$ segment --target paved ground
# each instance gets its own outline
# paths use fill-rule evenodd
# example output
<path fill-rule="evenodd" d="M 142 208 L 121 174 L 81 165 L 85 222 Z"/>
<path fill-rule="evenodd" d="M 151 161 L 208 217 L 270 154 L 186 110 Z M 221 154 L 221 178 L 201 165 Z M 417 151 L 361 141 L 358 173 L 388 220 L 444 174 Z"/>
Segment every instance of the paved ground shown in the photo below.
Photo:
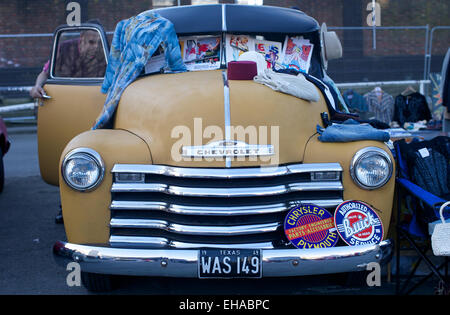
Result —
<path fill-rule="evenodd" d="M 0 196 L 0 294 L 90 294 L 82 287 L 67 287 L 66 282 L 67 271 L 55 264 L 52 257 L 51 249 L 55 240 L 65 240 L 64 227 L 54 223 L 54 217 L 57 212 L 59 203 L 59 191 L 57 187 L 49 186 L 40 179 L 37 153 L 36 134 L 19 128 L 15 130 L 10 129 L 13 146 L 5 158 L 6 176 L 5 190 Z M 358 287 L 346 286 L 335 277 L 324 276 L 316 277 L 281 278 L 257 280 L 232 280 L 220 281 L 214 280 L 180 279 L 119 278 L 119 288 L 111 293 L 113 294 L 211 295 L 226 295 L 230 294 L 249 295 L 307 294 L 320 295 L 359 295 L 363 294 L 376 295 L 391 295 L 395 293 L 395 282 L 388 282 L 383 276 L 381 287 L 368 287 L 363 283 Z M 415 294 L 433 295 L 434 291 L 435 281 L 430 281 Z"/>

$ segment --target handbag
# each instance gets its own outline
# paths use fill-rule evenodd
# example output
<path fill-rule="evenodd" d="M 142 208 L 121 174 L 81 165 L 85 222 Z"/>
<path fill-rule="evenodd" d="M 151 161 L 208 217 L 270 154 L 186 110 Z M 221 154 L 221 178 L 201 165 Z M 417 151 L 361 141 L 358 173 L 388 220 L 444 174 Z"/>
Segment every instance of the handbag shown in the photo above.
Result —
<path fill-rule="evenodd" d="M 450 206 L 450 201 L 443 204 L 440 208 L 440 216 L 442 223 L 438 223 L 436 224 L 431 238 L 433 254 L 437 256 L 450 256 L 450 222 L 446 223 L 443 215 L 443 211 L 449 204 Z"/>

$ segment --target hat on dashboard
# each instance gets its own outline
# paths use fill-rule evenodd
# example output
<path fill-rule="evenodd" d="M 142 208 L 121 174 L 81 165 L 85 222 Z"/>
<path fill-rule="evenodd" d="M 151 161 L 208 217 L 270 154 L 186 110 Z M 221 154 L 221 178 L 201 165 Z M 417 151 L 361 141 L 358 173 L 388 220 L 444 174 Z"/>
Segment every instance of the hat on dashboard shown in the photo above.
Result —
<path fill-rule="evenodd" d="M 321 56 L 323 65 L 325 69 L 327 69 L 328 61 L 329 60 L 337 59 L 342 57 L 343 52 L 341 43 L 335 31 L 328 31 L 327 28 L 326 23 L 323 23 L 321 27 L 320 37 L 321 47 Z"/>

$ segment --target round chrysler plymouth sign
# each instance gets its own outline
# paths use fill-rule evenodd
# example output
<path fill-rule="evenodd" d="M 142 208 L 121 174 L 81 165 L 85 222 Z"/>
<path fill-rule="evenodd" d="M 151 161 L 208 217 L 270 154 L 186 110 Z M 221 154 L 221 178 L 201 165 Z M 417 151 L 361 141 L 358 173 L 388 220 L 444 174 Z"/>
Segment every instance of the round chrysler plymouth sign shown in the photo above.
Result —
<path fill-rule="evenodd" d="M 333 216 L 325 209 L 314 205 L 305 204 L 291 209 L 288 213 L 285 219 L 284 228 L 286 236 L 291 243 L 296 247 L 302 249 L 331 247 L 335 246 L 339 238 L 335 228 Z"/>
<path fill-rule="evenodd" d="M 358 245 L 375 244 L 381 242 L 383 235 L 383 228 L 381 220 L 376 212 L 368 205 L 360 201 L 350 200 L 352 201 L 346 201 L 340 204 L 336 209 L 334 216 L 334 220 L 339 234 L 344 241 L 349 245 Z"/>

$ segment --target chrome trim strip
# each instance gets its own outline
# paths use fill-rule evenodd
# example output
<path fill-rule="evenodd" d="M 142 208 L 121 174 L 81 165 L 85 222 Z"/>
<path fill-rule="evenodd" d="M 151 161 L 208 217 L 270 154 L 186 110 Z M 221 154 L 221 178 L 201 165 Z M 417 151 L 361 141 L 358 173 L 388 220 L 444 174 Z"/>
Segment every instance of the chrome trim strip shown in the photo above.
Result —
<path fill-rule="evenodd" d="M 225 141 L 227 142 L 231 140 L 231 124 L 230 103 L 229 84 L 228 82 L 227 73 L 225 69 L 222 73 L 224 88 L 224 115 L 225 137 Z M 226 167 L 228 168 L 232 167 L 231 166 L 231 158 L 228 156 L 225 157 Z M 224 6 L 222 6 L 223 10 L 222 12 L 224 13 Z"/>
<path fill-rule="evenodd" d="M 54 258 L 59 265 L 66 269 L 68 262 L 77 261 L 80 265 L 82 271 L 103 274 L 172 277 L 198 278 L 198 250 L 192 249 L 130 249 L 80 245 L 58 241 L 54 244 L 53 249 Z M 297 249 L 261 249 L 263 277 L 279 277 L 311 275 L 358 271 L 365 270 L 368 263 L 375 262 L 385 264 L 391 260 L 393 252 L 393 244 L 389 239 L 377 244 L 358 246 L 345 246 L 326 248 L 307 249 L 303 250 Z"/>
<path fill-rule="evenodd" d="M 220 158 L 227 157 L 233 158 L 238 157 L 263 156 L 271 156 L 275 154 L 273 145 L 250 145 L 242 141 L 230 140 L 221 140 L 217 141 L 211 142 L 203 146 L 182 146 L 182 157 L 199 157 L 203 158 L 210 157 Z"/>
<path fill-rule="evenodd" d="M 123 236 L 111 235 L 109 240 L 109 244 L 113 247 L 149 247 L 162 248 L 169 247 L 170 242 L 168 239 L 160 237 L 151 237 L 129 236 Z"/>
<path fill-rule="evenodd" d="M 226 16 L 226 8 L 224 4 L 222 4 L 222 32 L 226 32 L 227 31 Z"/>
<path fill-rule="evenodd" d="M 249 243 L 227 244 L 218 244 L 196 243 L 191 243 L 175 241 L 171 241 L 166 238 L 154 237 L 132 236 L 125 236 L 111 235 L 109 242 L 112 247 L 143 248 L 155 247 L 156 248 L 174 248 L 178 249 L 195 248 L 249 248 L 273 249 L 273 246 L 272 242 Z"/>
<path fill-rule="evenodd" d="M 179 234 L 212 236 L 226 236 L 243 235 L 265 233 L 276 231 L 281 224 L 277 222 L 273 223 L 246 225 L 224 226 L 200 226 L 177 224 L 163 220 L 141 219 L 122 219 L 112 218 L 110 222 L 110 228 L 129 228 L 158 229 Z"/>
<path fill-rule="evenodd" d="M 274 248 L 272 243 L 270 242 L 255 243 L 241 244 L 200 244 L 180 242 L 176 241 L 172 241 L 171 244 L 173 248 L 186 249 L 191 248 L 189 249 L 198 248 L 225 248 L 227 249 L 234 248 L 238 249 L 243 248 L 249 248 L 256 249 L 254 248 L 263 249 L 272 249 Z"/>
<path fill-rule="evenodd" d="M 146 201 L 119 201 L 113 200 L 110 206 L 110 210 L 128 210 L 151 211 L 163 211 L 169 213 L 188 215 L 214 215 L 218 216 L 231 215 L 253 215 L 283 212 L 299 204 L 313 204 L 323 208 L 333 207 L 337 207 L 344 199 L 339 199 L 317 200 L 304 200 L 294 201 L 272 204 L 249 206 L 234 206 L 230 207 L 220 206 L 193 206 L 155 201 L 154 202 Z"/>
<path fill-rule="evenodd" d="M 295 174 L 313 172 L 322 172 L 331 171 L 342 172 L 343 170 L 339 163 L 313 163 L 309 164 L 294 164 L 282 166 L 272 167 L 232 168 L 189 168 L 175 167 L 163 165 L 133 164 L 115 164 L 111 172 L 114 173 L 140 173 L 160 175 L 175 177 L 190 178 L 202 178 L 206 179 L 211 178 L 217 178 L 221 179 L 265 177 L 281 176 Z"/>
<path fill-rule="evenodd" d="M 257 187 L 225 188 L 184 187 L 178 186 L 174 186 L 160 183 L 156 184 L 145 184 L 113 183 L 111 190 L 112 193 L 127 192 L 137 192 L 158 193 L 162 193 L 170 195 L 201 197 L 248 197 L 265 196 L 285 194 L 293 192 L 308 191 L 343 191 L 343 186 L 341 182 L 306 182 L 304 183 L 294 183 L 282 185 Z"/>

